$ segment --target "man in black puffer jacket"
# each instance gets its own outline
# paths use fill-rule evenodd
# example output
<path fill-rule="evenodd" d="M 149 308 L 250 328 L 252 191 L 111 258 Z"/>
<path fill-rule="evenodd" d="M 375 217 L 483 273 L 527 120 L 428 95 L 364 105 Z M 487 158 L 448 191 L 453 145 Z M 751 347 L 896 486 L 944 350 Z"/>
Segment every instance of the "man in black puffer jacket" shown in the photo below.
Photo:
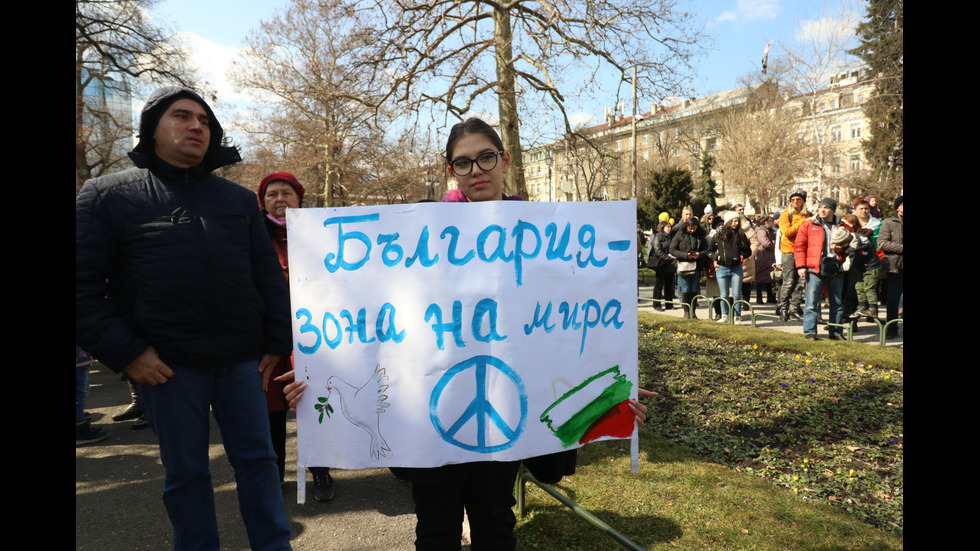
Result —
<path fill-rule="evenodd" d="M 76 341 L 105 365 L 137 382 L 142 408 L 158 439 L 165 475 L 163 499 L 174 528 L 174 548 L 219 549 L 208 453 L 209 411 L 214 410 L 228 458 L 235 470 L 241 512 L 253 549 L 289 549 L 289 531 L 270 434 L 263 390 L 272 366 L 291 351 L 288 288 L 273 247 L 263 226 L 253 192 L 210 172 L 241 160 L 236 149 L 221 146 L 223 131 L 207 103 L 191 89 L 168 86 L 152 93 L 141 114 L 139 143 L 129 155 L 137 168 L 87 181 L 76 199 Z"/>

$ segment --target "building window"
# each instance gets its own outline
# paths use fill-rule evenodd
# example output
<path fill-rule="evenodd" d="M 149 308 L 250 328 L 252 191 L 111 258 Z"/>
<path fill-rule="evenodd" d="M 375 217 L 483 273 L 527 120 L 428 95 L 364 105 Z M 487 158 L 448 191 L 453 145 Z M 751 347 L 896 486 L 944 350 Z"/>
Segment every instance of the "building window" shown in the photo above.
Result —
<path fill-rule="evenodd" d="M 841 173 L 841 154 L 838 152 L 836 152 L 831 156 L 830 167 L 831 174 L 836 176 Z"/>
<path fill-rule="evenodd" d="M 842 141 L 842 130 L 840 126 L 836 126 L 831 128 L 830 133 L 831 139 L 831 143 L 838 143 Z"/>
<path fill-rule="evenodd" d="M 850 139 L 861 139 L 861 122 L 855 122 L 850 125 Z"/>
<path fill-rule="evenodd" d="M 849 172 L 859 172 L 862 168 L 861 156 L 860 151 L 856 150 L 851 150 L 849 158 Z"/>

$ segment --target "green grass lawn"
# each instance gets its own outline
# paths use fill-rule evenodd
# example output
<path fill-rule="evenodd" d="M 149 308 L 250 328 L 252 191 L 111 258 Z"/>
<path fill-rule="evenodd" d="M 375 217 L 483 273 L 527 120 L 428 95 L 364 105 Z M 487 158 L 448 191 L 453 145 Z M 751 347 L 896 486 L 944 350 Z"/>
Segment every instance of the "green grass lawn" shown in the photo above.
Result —
<path fill-rule="evenodd" d="M 640 313 L 640 384 L 661 394 L 646 401 L 652 418 L 640 431 L 640 473 L 630 473 L 628 443 L 617 441 L 586 445 L 580 452 L 578 472 L 560 483 L 557 488 L 643 548 L 672 547 L 683 549 L 903 549 L 903 351 L 857 343 L 803 340 L 802 336 Z M 539 489 L 528 484 L 527 516 L 517 524 L 521 549 L 617 549 L 622 547 Z"/>

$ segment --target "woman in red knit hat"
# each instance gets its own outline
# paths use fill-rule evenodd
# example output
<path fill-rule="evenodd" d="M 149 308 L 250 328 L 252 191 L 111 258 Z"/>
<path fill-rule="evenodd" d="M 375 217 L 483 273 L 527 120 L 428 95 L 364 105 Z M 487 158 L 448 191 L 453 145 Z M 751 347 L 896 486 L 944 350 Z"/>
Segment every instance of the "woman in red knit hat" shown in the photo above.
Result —
<path fill-rule="evenodd" d="M 288 259 L 285 216 L 287 208 L 300 208 L 305 190 L 296 177 L 289 172 L 275 172 L 262 179 L 257 191 L 258 201 L 263 213 L 265 224 L 278 255 L 284 274 L 288 280 Z M 284 482 L 285 462 L 286 422 L 288 407 L 283 391 L 284 383 L 274 380 L 280 375 L 292 369 L 291 358 L 283 358 L 274 370 L 266 390 L 266 394 L 273 445 L 277 454 L 280 480 Z M 314 497 L 319 501 L 326 501 L 333 498 L 334 494 L 333 482 L 327 467 L 310 467 L 314 480 Z M 306 477 L 297 475 L 297 484 Z"/>

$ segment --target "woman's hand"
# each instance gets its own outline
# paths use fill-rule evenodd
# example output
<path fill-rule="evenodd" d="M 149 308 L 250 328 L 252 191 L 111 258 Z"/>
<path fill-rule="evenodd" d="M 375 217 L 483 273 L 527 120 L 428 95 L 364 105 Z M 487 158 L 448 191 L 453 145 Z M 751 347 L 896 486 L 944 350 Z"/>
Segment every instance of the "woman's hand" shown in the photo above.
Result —
<path fill-rule="evenodd" d="M 285 397 L 289 404 L 290 410 L 295 413 L 299 402 L 307 386 L 306 382 L 302 380 L 298 381 L 295 380 L 295 370 L 291 370 L 275 378 L 275 380 L 280 382 L 293 381 L 285 385 L 283 390 Z"/>
<path fill-rule="evenodd" d="M 636 400 L 631 399 L 628 404 L 635 416 L 638 428 L 645 423 L 646 417 L 647 407 Z M 638 388 L 638 396 L 643 397 L 647 397 L 658 396 L 659 394 L 655 392 L 641 388 Z"/>

